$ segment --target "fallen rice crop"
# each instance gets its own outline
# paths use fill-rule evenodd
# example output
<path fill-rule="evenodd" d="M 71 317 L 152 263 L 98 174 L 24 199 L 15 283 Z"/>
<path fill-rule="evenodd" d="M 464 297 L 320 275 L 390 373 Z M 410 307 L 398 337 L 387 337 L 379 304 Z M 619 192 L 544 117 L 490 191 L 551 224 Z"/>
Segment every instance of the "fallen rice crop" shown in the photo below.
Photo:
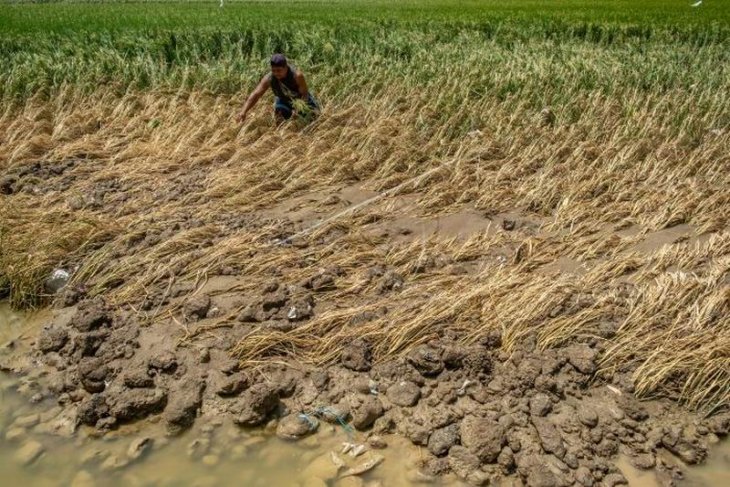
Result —
<path fill-rule="evenodd" d="M 601 341 L 605 350 L 601 373 L 629 372 L 638 392 L 646 396 L 668 395 L 708 413 L 727 406 L 730 395 L 730 151 L 730 13 L 713 2 L 695 10 L 680 2 L 606 2 L 596 7 L 582 1 L 554 2 L 408 2 L 384 5 L 376 2 L 232 3 L 44 4 L 17 3 L 0 6 L 0 168 L 4 193 L 0 202 L 0 284 L 17 307 L 47 303 L 42 281 L 58 265 L 75 269 L 73 282 L 148 321 L 181 326 L 184 341 L 236 323 L 237 308 L 202 326 L 184 324 L 179 309 L 160 298 L 176 283 L 193 282 L 193 291 L 230 268 L 245 278 L 233 291 L 248 294 L 273 277 L 296 284 L 320 269 L 338 267 L 345 275 L 326 296 L 327 308 L 293 331 L 251 330 L 231 351 L 248 365 L 280 356 L 317 364 L 334 362 L 341 346 L 356 337 L 367 337 L 380 361 L 448 332 L 469 344 L 499 328 L 506 348 L 530 338 L 545 348 L 578 339 Z M 310 126 L 273 128 L 267 102 L 243 128 L 234 123 L 236 111 L 264 71 L 271 51 L 285 51 L 307 75 L 325 110 Z M 307 226 L 271 210 L 307 195 L 355 187 L 381 193 L 435 168 L 441 168 L 373 205 L 332 221 L 288 246 L 271 243 Z M 460 238 L 438 234 L 399 242 L 377 230 L 398 219 L 401 199 L 418 218 L 432 219 L 468 209 L 490 217 L 514 212 L 536 225 L 507 232 L 495 227 Z M 406 279 L 400 292 L 379 294 L 367 272 L 382 264 Z M 683 225 L 690 236 L 664 247 L 640 247 L 649 236 Z M 352 327 L 353 317 L 385 307 L 392 311 L 365 325 Z M 577 264 L 580 272 L 565 272 L 556 265 L 563 258 Z M 426 264 L 444 258 L 457 273 Z"/>

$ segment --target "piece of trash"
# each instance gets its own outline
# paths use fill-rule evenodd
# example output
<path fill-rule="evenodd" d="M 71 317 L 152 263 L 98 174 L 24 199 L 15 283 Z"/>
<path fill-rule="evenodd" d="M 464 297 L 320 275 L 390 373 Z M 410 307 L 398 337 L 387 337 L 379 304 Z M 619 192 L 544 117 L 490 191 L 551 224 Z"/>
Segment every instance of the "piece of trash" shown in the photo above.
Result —
<path fill-rule="evenodd" d="M 378 385 L 375 381 L 371 380 L 370 380 L 368 385 L 370 394 L 373 395 L 378 395 L 378 391 L 377 389 Z"/>
<path fill-rule="evenodd" d="M 299 317 L 297 309 L 295 306 L 292 306 L 288 312 L 287 314 L 287 318 L 290 320 L 295 320 Z"/>
<path fill-rule="evenodd" d="M 285 237 L 283 238 L 276 238 L 271 241 L 271 245 L 291 245 L 292 241 L 290 237 Z"/>
<path fill-rule="evenodd" d="M 328 407 L 318 406 L 313 412 L 316 416 L 325 420 L 325 421 L 332 422 L 336 421 L 343 429 L 347 434 L 349 439 L 352 440 L 353 438 L 354 429 L 346 421 L 346 416 L 339 411 L 335 409 Z"/>
<path fill-rule="evenodd" d="M 696 7 L 700 6 L 703 2 L 703 0 L 699 0 L 693 4 L 691 4 L 691 7 Z"/>
<path fill-rule="evenodd" d="M 54 294 L 61 290 L 67 284 L 70 279 L 70 273 L 62 268 L 59 268 L 54 270 L 47 280 L 45 282 L 45 287 L 47 291 Z"/>
<path fill-rule="evenodd" d="M 466 388 L 475 383 L 472 381 L 467 379 L 457 391 L 457 395 L 462 396 L 466 393 Z"/>
<path fill-rule="evenodd" d="M 309 303 L 302 304 L 291 306 L 287 314 L 287 318 L 291 321 L 294 321 L 311 316 L 312 308 Z"/>
<path fill-rule="evenodd" d="M 319 425 L 319 421 L 317 419 L 310 416 L 304 413 L 299 413 L 298 417 L 309 425 L 310 432 L 311 431 L 313 431 L 317 429 Z"/>
<path fill-rule="evenodd" d="M 358 444 L 360 445 L 356 445 L 349 451 L 349 455 L 353 457 L 357 457 L 358 456 L 364 452 L 366 447 L 364 444 Z"/>
<path fill-rule="evenodd" d="M 353 467 L 344 472 L 341 476 L 341 478 L 352 476 L 360 475 L 367 472 L 371 470 L 381 463 L 385 458 L 381 455 L 373 455 L 369 460 Z"/>

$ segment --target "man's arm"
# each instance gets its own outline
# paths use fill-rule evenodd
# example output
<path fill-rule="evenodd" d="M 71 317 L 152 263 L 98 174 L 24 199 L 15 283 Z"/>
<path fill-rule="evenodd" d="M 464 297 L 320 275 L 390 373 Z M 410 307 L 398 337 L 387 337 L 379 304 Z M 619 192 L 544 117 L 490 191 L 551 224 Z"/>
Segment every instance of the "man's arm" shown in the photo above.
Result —
<path fill-rule="evenodd" d="M 268 75 L 265 75 L 261 80 L 253 92 L 249 96 L 246 101 L 241 111 L 237 117 L 237 122 L 243 122 L 245 119 L 249 111 L 251 110 L 270 87 L 270 79 Z"/>
<path fill-rule="evenodd" d="M 295 77 L 299 91 L 299 95 L 302 100 L 307 100 L 308 96 L 308 87 L 304 76 L 301 71 L 297 71 Z"/>

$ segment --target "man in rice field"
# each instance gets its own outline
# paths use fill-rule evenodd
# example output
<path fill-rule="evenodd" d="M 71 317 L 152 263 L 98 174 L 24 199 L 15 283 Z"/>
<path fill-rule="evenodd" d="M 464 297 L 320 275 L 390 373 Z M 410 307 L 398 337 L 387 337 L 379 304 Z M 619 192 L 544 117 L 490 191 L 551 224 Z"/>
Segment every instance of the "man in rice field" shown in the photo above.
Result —
<path fill-rule="evenodd" d="M 281 123 L 286 120 L 298 115 L 306 119 L 311 119 L 319 113 L 319 107 L 317 102 L 309 91 L 304 75 L 289 65 L 286 57 L 282 54 L 274 54 L 270 59 L 271 73 L 266 74 L 261 80 L 255 90 L 250 94 L 237 118 L 238 122 L 243 122 L 250 111 L 270 87 L 275 96 L 274 105 L 274 112 L 277 123 Z"/>

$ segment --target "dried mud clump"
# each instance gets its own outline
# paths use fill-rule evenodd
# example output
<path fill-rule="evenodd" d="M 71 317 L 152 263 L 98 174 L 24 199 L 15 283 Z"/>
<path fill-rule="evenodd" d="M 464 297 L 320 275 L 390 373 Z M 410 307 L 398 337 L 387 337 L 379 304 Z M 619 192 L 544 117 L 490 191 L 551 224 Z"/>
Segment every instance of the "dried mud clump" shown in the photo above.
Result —
<path fill-rule="evenodd" d="M 400 358 L 374 363 L 371 345 L 364 339 L 354 339 L 341 349 L 339 364 L 303 372 L 287 367 L 268 365 L 257 380 L 224 350 L 213 347 L 167 347 L 146 327 L 145 345 L 139 342 L 140 328 L 133 317 L 112 313 L 102 301 L 82 301 L 66 323 L 54 323 L 41 331 L 36 343 L 38 357 L 53 369 L 50 388 L 64 406 L 75 410 L 79 422 L 105 431 L 127 422 L 158 415 L 172 435 L 187 429 L 206 408 L 224 414 L 241 427 L 260 426 L 281 415 L 276 434 L 292 441 L 313 433 L 319 420 L 339 424 L 346 421 L 355 429 L 375 436 L 394 432 L 425 448 L 420 467 L 422 476 L 452 473 L 469 483 L 482 485 L 505 476 L 519 476 L 526 485 L 550 486 L 620 484 L 625 481 L 612 462 L 620 450 L 640 469 L 655 469 L 670 478 L 682 475 L 678 467 L 667 464 L 660 453 L 665 450 L 688 465 L 704 461 L 711 438 L 728 434 L 730 422 L 723 414 L 707 420 L 696 419 L 675 407 L 640 403 L 629 390 L 621 388 L 622 376 L 615 376 L 612 385 L 595 376 L 603 349 L 595 344 L 574 342 L 554 349 L 539 350 L 531 338 L 506 353 L 499 333 L 492 333 L 472 345 L 463 345 L 445 336 L 416 347 Z M 257 311 L 278 312 L 293 302 L 291 293 L 271 283 L 257 302 Z M 199 317 L 210 303 L 206 300 L 181 311 Z"/>

